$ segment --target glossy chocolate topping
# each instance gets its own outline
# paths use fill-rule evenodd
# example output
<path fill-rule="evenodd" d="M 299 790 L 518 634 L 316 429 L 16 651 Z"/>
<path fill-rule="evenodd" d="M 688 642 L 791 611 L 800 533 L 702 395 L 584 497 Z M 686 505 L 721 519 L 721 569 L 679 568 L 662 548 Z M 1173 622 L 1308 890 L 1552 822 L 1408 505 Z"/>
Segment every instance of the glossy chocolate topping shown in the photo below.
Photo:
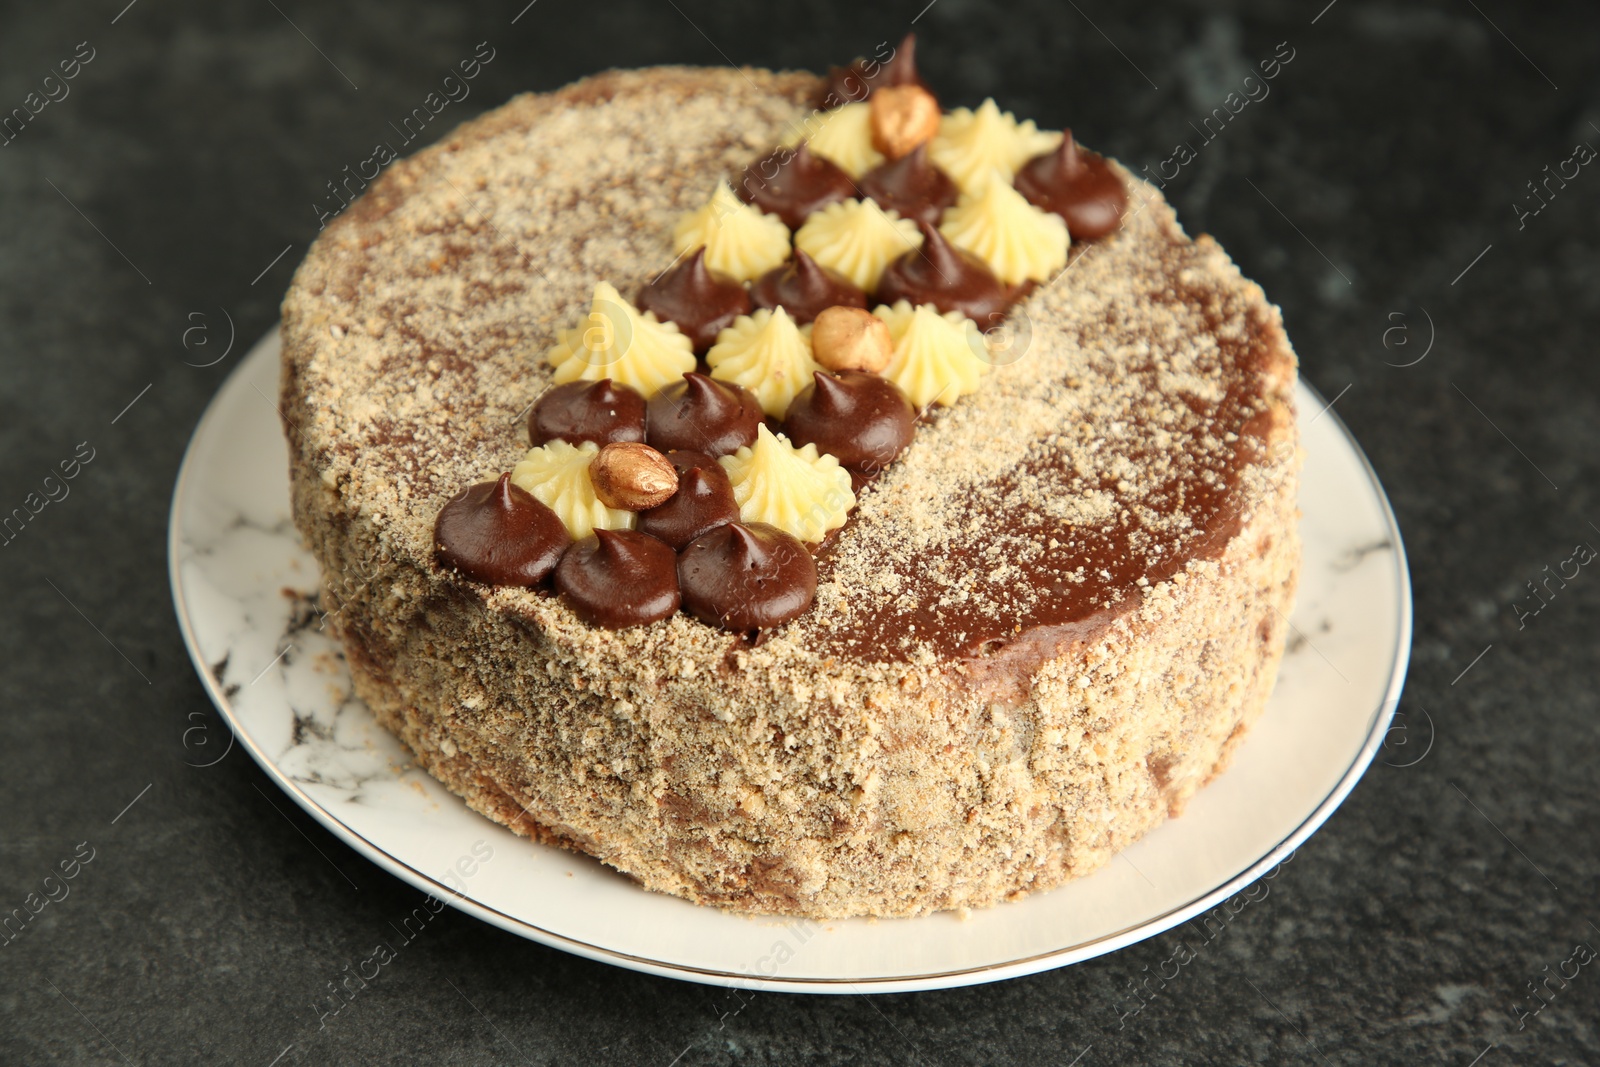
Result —
<path fill-rule="evenodd" d="M 925 143 L 899 159 L 884 163 L 867 172 L 860 181 L 860 192 L 887 210 L 894 210 L 902 217 L 936 225 L 945 209 L 955 204 L 959 197 L 959 188 L 944 172 L 927 160 L 927 147 Z"/>
<path fill-rule="evenodd" d="M 754 442 L 764 415 L 760 403 L 752 393 L 740 386 L 695 372 L 687 372 L 682 379 L 663 388 L 648 402 L 646 439 L 651 446 L 662 452 L 677 450 L 705 453 L 714 457 L 728 454 Z"/>
<path fill-rule="evenodd" d="M 835 67 L 831 70 L 820 102 L 823 107 L 832 108 L 867 99 L 875 88 L 915 84 L 931 92 L 930 88 L 917 71 L 915 58 L 915 33 L 908 33 L 899 44 L 894 53 L 885 63 L 861 57 L 846 67 Z"/>
<path fill-rule="evenodd" d="M 643 397 L 630 387 L 604 379 L 595 382 L 577 381 L 553 386 L 540 396 L 529 413 L 528 429 L 531 446 L 539 446 L 558 439 L 574 444 L 588 441 L 603 445 L 615 442 L 642 442 L 645 434 L 645 402 Z"/>
<path fill-rule="evenodd" d="M 856 196 L 856 188 L 849 176 L 833 162 L 809 152 L 803 140 L 796 148 L 777 147 L 747 168 L 736 188 L 737 197 L 767 213 L 778 216 L 792 230 L 798 230 L 811 213 L 831 203 Z"/>
<path fill-rule="evenodd" d="M 918 222 L 923 238 L 922 246 L 897 258 L 883 272 L 875 297 L 879 303 L 890 304 L 903 298 L 915 305 L 931 303 L 941 312 L 957 311 L 973 319 L 983 329 L 996 323 L 1014 301 L 1014 291 L 1001 283 L 981 259 L 951 245 L 936 228 L 925 222 Z"/>
<path fill-rule="evenodd" d="M 704 353 L 715 341 L 718 333 L 732 324 L 739 315 L 748 314 L 751 309 L 750 298 L 742 284 L 709 271 L 704 262 L 704 246 L 640 289 L 637 301 L 640 310 L 654 312 L 658 319 L 675 323 L 690 340 L 696 353 Z"/>
<path fill-rule="evenodd" d="M 1039 208 L 1056 213 L 1066 221 L 1072 240 L 1092 240 L 1109 234 L 1119 226 L 1128 198 L 1126 187 L 1101 155 L 1077 147 L 1070 130 L 1065 130 L 1061 145 L 1054 151 L 1037 156 L 1024 165 L 1014 178 L 1014 186 L 1025 198 Z"/>
<path fill-rule="evenodd" d="M 877 472 L 894 460 L 912 439 L 917 412 L 911 402 L 895 384 L 874 374 L 847 370 L 836 375 L 817 371 L 813 383 L 797 395 L 786 413 L 784 432 L 796 447 L 814 443 L 818 449 L 834 456 L 845 466 L 867 473 Z"/>
<path fill-rule="evenodd" d="M 866 294 L 845 277 L 818 264 L 803 251 L 796 249 L 791 261 L 767 273 L 753 284 L 750 296 L 758 308 L 774 308 L 781 305 L 799 326 L 812 322 L 821 311 L 832 306 L 869 307 Z"/>
<path fill-rule="evenodd" d="M 676 550 L 682 550 L 687 544 L 716 526 L 739 519 L 739 510 L 727 473 L 713 457 L 700 452 L 680 450 L 668 453 L 667 457 L 679 474 L 678 491 L 662 505 L 639 513 L 638 529 L 663 541 Z"/>
<path fill-rule="evenodd" d="M 1030 606 L 1004 614 L 975 599 L 953 607 L 942 605 L 944 574 L 924 568 L 899 569 L 901 601 L 886 597 L 855 618 L 850 629 L 831 631 L 821 644 L 831 652 L 878 657 L 897 647 L 909 630 L 945 655 L 987 658 L 1035 640 L 1049 653 L 1058 643 L 1089 639 L 1140 600 L 1139 577 L 1156 584 L 1182 571 L 1191 559 L 1217 559 L 1243 525 L 1240 477 L 1245 465 L 1263 460 L 1270 417 L 1262 408 L 1258 384 L 1280 341 L 1266 312 L 1218 304 L 1214 291 L 1179 279 L 1178 269 L 1193 262 L 1192 253 L 1177 243 L 1165 248 L 1169 287 L 1148 297 L 1147 313 L 1157 320 L 1181 321 L 1198 335 L 1215 340 L 1214 365 L 1222 369 L 1226 387 L 1216 399 L 1187 398 L 1178 419 L 1158 425 L 1136 410 L 1132 417 L 1149 446 L 1129 453 L 1133 469 L 1165 462 L 1172 464 L 1144 516 L 1125 510 L 1102 522 L 1066 527 L 1046 510 L 1019 508 L 996 514 L 992 500 L 975 497 L 951 501 L 944 523 L 950 528 L 994 528 L 1044 547 L 1059 538 L 1060 548 L 1017 559 L 1010 587 L 1038 591 Z M 1000 485 L 1042 484 L 1059 493 L 1072 484 L 1074 459 L 1070 452 L 1047 450 L 1030 453 Z M 985 556 L 986 538 L 964 538 L 942 550 L 941 567 L 951 572 L 994 566 Z M 1118 373 L 1149 397 L 1161 396 L 1162 359 L 1154 355 L 1118 363 Z M 835 559 L 842 542 L 821 547 L 816 560 L 823 581 L 838 581 Z M 1147 531 L 1151 522 L 1182 515 L 1188 531 L 1154 538 Z M 1238 435 L 1230 446 L 1218 447 L 1219 426 Z M 1116 478 L 1106 476 L 1102 491 L 1120 493 Z M 1156 445 L 1157 434 L 1170 434 L 1170 444 Z M 889 560 L 874 558 L 872 565 L 890 569 Z"/>
<path fill-rule="evenodd" d="M 440 565 L 455 570 L 469 579 L 495 585 L 533 586 L 543 581 L 555 567 L 572 540 L 554 511 L 512 482 L 507 472 L 494 481 L 476 484 L 454 496 L 440 511 L 434 527 L 435 556 Z"/>
<path fill-rule="evenodd" d="M 770 524 L 731 522 L 717 527 L 693 541 L 678 557 L 678 576 L 683 592 L 683 605 L 688 612 L 707 624 L 741 631 L 772 627 L 801 615 L 812 605 L 816 589 L 816 568 L 811 556 L 800 541 Z"/>
<path fill-rule="evenodd" d="M 675 554 L 671 547 L 650 535 L 636 531 L 596 529 L 592 535 L 572 546 L 555 570 L 555 588 L 563 599 L 585 623 L 610 629 L 621 629 L 660 620 L 676 612 L 680 603 Z"/>

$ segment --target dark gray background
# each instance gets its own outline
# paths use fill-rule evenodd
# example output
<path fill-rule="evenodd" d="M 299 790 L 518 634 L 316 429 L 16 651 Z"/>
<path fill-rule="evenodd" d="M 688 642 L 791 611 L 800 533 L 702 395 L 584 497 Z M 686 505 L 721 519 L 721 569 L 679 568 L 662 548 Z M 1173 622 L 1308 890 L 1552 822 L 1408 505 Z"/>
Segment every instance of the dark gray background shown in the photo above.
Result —
<path fill-rule="evenodd" d="M 1578 1064 L 1600 1062 L 1600 973 L 1590 966 L 1519 1033 L 1513 1018 L 1530 982 L 1600 935 L 1594 613 L 1600 584 L 1586 569 L 1519 630 L 1516 601 L 1585 540 L 1599 545 L 1595 328 L 1600 320 L 1600 168 L 1588 166 L 1520 229 L 1515 207 L 1530 181 L 1600 135 L 1593 9 L 1579 3 L 1298 1 L 1127 5 L 1094 0 L 1005 8 L 938 0 L 919 17 L 926 70 L 948 106 L 988 95 L 1132 163 L 1153 165 L 1282 41 L 1296 58 L 1169 189 L 1190 231 L 1211 231 L 1283 309 L 1307 378 L 1336 402 L 1388 487 L 1410 551 L 1418 620 L 1401 737 L 1372 771 L 1255 906 L 1123 1028 L 1129 983 L 1174 953 L 1183 929 L 1087 964 L 996 985 L 917 995 L 747 997 L 586 963 L 450 911 L 322 1030 L 310 1003 L 420 898 L 303 816 L 238 749 L 208 770 L 186 766 L 185 730 L 217 721 L 183 651 L 169 602 L 165 554 L 168 495 L 190 430 L 239 354 L 274 323 L 281 291 L 315 231 L 314 200 L 483 40 L 498 54 L 449 119 L 604 68 L 670 62 L 822 67 L 901 36 L 925 0 L 867 13 L 862 4 L 584 4 L 573 0 L 490 3 L 116 0 L 0 5 L 0 111 L 9 111 L 86 38 L 97 56 L 0 156 L 0 512 L 9 512 L 84 440 L 95 461 L 0 554 L 5 729 L 0 741 L 0 913 L 10 912 L 83 840 L 96 850 L 70 891 L 0 950 L 0 1063 L 228 1063 L 899 1064 L 1074 1063 Z M 199 370 L 197 323 L 222 341 L 225 309 L 241 338 L 228 361 Z"/>

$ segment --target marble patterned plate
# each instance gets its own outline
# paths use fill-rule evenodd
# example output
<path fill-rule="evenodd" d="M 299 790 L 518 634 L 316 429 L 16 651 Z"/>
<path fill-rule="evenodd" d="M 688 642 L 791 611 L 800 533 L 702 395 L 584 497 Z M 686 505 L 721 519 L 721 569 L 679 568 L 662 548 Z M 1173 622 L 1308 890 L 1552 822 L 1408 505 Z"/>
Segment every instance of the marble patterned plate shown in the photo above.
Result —
<path fill-rule="evenodd" d="M 1205 912 L 1252 883 L 1308 838 L 1352 789 L 1384 739 L 1408 663 L 1411 629 L 1410 587 L 1400 536 L 1377 478 L 1336 416 L 1305 386 L 1298 395 L 1306 460 L 1301 494 L 1305 563 L 1287 654 L 1268 711 L 1240 747 L 1233 767 L 1191 801 L 1183 817 L 1164 824 L 1090 877 L 989 910 L 902 920 L 817 922 L 738 916 L 647 891 L 590 858 L 528 842 L 475 813 L 421 770 L 353 694 L 341 654 L 318 615 L 318 569 L 290 522 L 285 446 L 276 409 L 279 347 L 275 331 L 249 353 L 220 390 L 194 434 L 176 484 L 170 519 L 170 570 L 177 615 L 199 675 L 245 751 L 305 810 L 366 858 L 430 894 L 505 930 L 586 957 L 658 975 L 754 989 L 844 993 L 937 988 L 997 980 L 1074 963 L 1138 942 Z M 219 761 L 233 741 L 199 731 L 191 763 Z"/>

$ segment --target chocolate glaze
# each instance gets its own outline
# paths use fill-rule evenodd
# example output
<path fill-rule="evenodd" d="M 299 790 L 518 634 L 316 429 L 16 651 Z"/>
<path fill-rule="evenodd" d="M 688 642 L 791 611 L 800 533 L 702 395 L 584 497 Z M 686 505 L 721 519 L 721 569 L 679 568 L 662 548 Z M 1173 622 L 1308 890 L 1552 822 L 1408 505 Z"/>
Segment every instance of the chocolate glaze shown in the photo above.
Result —
<path fill-rule="evenodd" d="M 886 210 L 894 210 L 902 217 L 933 224 L 938 222 L 945 209 L 955 204 L 959 197 L 959 188 L 941 169 L 927 160 L 927 145 L 923 144 L 899 159 L 881 164 L 866 173 L 859 183 L 860 192 Z"/>
<path fill-rule="evenodd" d="M 904 660 L 906 636 L 940 654 L 968 658 L 1001 677 L 1024 672 L 1075 644 L 1092 640 L 1143 599 L 1137 580 L 1166 581 L 1195 559 L 1218 559 L 1242 527 L 1240 469 L 1263 458 L 1268 424 L 1258 390 L 1260 378 L 1282 335 L 1264 308 L 1217 307 L 1215 290 L 1176 281 L 1177 270 L 1189 257 L 1174 245 L 1171 288 L 1149 294 L 1152 304 L 1204 309 L 1196 330 L 1217 339 L 1217 364 L 1228 389 L 1218 402 L 1190 400 L 1193 419 L 1162 428 L 1174 436 L 1167 453 L 1214 456 L 1200 441 L 1225 429 L 1239 435 L 1235 450 L 1173 480 L 1151 504 L 1162 512 L 1191 516 L 1191 531 L 1183 536 L 1162 535 L 1154 553 L 1129 549 L 1144 529 L 1137 515 L 1124 510 L 1117 519 L 1064 533 L 1060 523 L 1043 512 L 1016 510 L 999 517 L 976 508 L 952 525 L 1004 523 L 1006 530 L 1044 546 L 1055 538 L 1060 546 L 1030 558 L 1009 560 L 1017 568 L 1013 583 L 1050 592 L 1032 610 L 1002 619 L 993 618 L 982 603 L 942 607 L 945 588 L 926 570 L 894 568 L 903 582 L 899 595 L 868 606 L 848 627 L 814 635 L 819 650 L 873 659 Z M 1053 450 L 1032 450 L 1002 484 L 1037 478 L 1044 485 L 1062 485 L 1070 479 L 1071 454 Z M 948 572 L 993 568 L 995 562 L 985 559 L 983 539 L 956 539 L 945 548 L 941 560 Z M 1159 392 L 1161 369 L 1156 359 L 1131 362 L 1120 371 Z M 838 542 L 823 544 L 816 557 L 821 581 L 829 580 Z M 1113 496 L 1119 492 L 1115 478 L 1098 487 Z M 1132 454 L 1129 462 L 1144 462 L 1148 457 Z"/>
<path fill-rule="evenodd" d="M 814 601 L 817 574 L 812 557 L 799 540 L 773 526 L 760 523 L 744 524 L 733 522 L 718 526 L 695 540 L 678 556 L 678 573 L 686 611 L 708 624 L 741 631 L 768 628 L 790 620 L 805 612 Z"/>
<path fill-rule="evenodd" d="M 764 413 L 754 394 L 738 385 L 718 380 L 698 372 L 686 372 L 681 380 L 665 387 L 648 401 L 646 439 L 651 446 L 662 452 L 677 450 L 705 453 L 714 457 L 729 454 L 755 441 Z"/>
<path fill-rule="evenodd" d="M 831 203 L 856 196 L 856 188 L 849 176 L 833 162 L 811 153 L 803 140 L 796 148 L 777 147 L 748 167 L 735 190 L 740 199 L 780 218 L 792 230 L 798 230 L 811 213 Z"/>
<path fill-rule="evenodd" d="M 769 309 L 781 306 L 799 326 L 812 322 L 821 311 L 832 306 L 869 307 L 866 294 L 845 277 L 818 264 L 803 251 L 795 248 L 793 260 L 765 274 L 753 284 L 750 294 L 756 307 Z"/>
<path fill-rule="evenodd" d="M 469 579 L 494 585 L 532 586 L 541 583 L 553 570 L 572 541 L 560 519 L 550 508 L 510 481 L 509 472 L 494 481 L 476 484 L 457 494 L 440 510 L 434 529 L 435 557 L 440 565 L 457 571 Z"/>
<path fill-rule="evenodd" d="M 678 491 L 662 505 L 639 513 L 638 530 L 656 537 L 680 552 L 689 543 L 716 526 L 738 520 L 739 510 L 727 473 L 713 457 L 700 452 L 679 450 L 668 453 L 667 457 L 679 474 Z"/>
<path fill-rule="evenodd" d="M 816 444 L 817 448 L 836 457 L 844 466 L 868 473 L 877 472 L 894 460 L 912 440 L 917 411 L 897 385 L 877 375 L 852 371 L 829 374 L 817 370 L 813 383 L 796 396 L 787 411 L 783 430 L 794 445 Z"/>
<path fill-rule="evenodd" d="M 1117 229 L 1128 200 L 1127 189 L 1103 156 L 1077 147 L 1070 129 L 1065 131 L 1059 149 L 1034 157 L 1019 170 L 1013 184 L 1025 198 L 1039 208 L 1056 213 L 1066 221 L 1072 240 L 1094 240 Z"/>
<path fill-rule="evenodd" d="M 592 442 L 602 445 L 615 442 L 642 442 L 645 435 L 645 402 L 643 397 L 630 387 L 604 379 L 596 382 L 576 381 L 554 386 L 541 395 L 529 413 L 528 428 L 530 443 L 535 447 L 557 439 L 571 443 Z"/>
<path fill-rule="evenodd" d="M 915 33 L 907 33 L 889 60 L 878 64 L 869 77 L 868 71 L 873 60 L 859 58 L 846 67 L 833 67 L 819 101 L 824 108 L 834 108 L 848 103 L 866 100 L 875 88 L 913 84 L 932 91 L 916 69 L 915 52 Z"/>
<path fill-rule="evenodd" d="M 941 312 L 957 311 L 971 318 L 983 328 L 995 324 L 1013 302 L 1013 289 L 1002 284 L 986 264 L 978 257 L 952 246 L 935 227 L 925 222 L 918 222 L 923 238 L 923 245 L 897 258 L 883 271 L 875 297 L 879 303 L 890 304 L 903 298 L 915 305 L 931 303 Z"/>
<path fill-rule="evenodd" d="M 748 314 L 751 309 L 750 299 L 744 287 L 737 282 L 711 272 L 704 264 L 704 246 L 641 288 L 636 302 L 640 310 L 654 312 L 659 320 L 674 322 L 690 340 L 696 353 L 702 353 L 714 343 L 719 332 L 731 325 L 739 315 Z"/>
<path fill-rule="evenodd" d="M 656 621 L 674 613 L 680 604 L 675 554 L 668 544 L 638 531 L 596 529 L 592 535 L 572 546 L 555 570 L 555 588 L 562 598 L 584 622 L 609 629 L 620 629 Z"/>

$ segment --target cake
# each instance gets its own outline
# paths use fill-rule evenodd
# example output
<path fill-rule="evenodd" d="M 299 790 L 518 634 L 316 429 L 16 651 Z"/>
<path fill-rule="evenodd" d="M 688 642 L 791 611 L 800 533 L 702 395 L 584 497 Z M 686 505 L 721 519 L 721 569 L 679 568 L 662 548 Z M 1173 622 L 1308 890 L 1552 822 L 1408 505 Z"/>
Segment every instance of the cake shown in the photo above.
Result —
<path fill-rule="evenodd" d="M 1080 218 L 1051 199 L 1051 162 L 1075 151 L 1069 140 L 985 107 L 945 113 L 931 142 L 914 92 L 897 128 L 848 109 L 851 80 L 922 87 L 906 56 L 833 75 L 671 67 L 597 74 L 553 93 L 520 96 L 390 167 L 317 239 L 284 300 L 282 398 L 296 522 L 325 573 L 324 605 L 342 640 L 356 692 L 427 770 L 480 813 L 535 841 L 587 853 L 649 889 L 736 911 L 828 917 L 899 916 L 991 905 L 1086 875 L 1170 816 L 1224 768 L 1271 693 L 1298 573 L 1295 360 L 1277 311 L 1209 237 L 1188 238 L 1158 190 L 1094 156 L 1103 193 Z M 585 321 L 624 325 L 645 378 L 634 392 L 588 373 Z M 716 462 L 653 445 L 678 413 L 703 402 L 728 415 L 702 435 Z M 1034 161 L 987 173 L 962 154 L 999 115 Z M 930 262 L 943 279 L 970 268 L 1002 284 L 948 295 L 955 311 L 915 303 Z M 717 200 L 775 151 L 806 180 Z M 904 340 L 919 330 L 979 356 L 967 379 Z M 886 264 L 859 235 L 884 226 L 928 251 Z M 678 327 L 661 276 L 695 280 L 699 318 Z M 1025 195 L 1034 232 L 972 235 Z M 1071 258 L 1047 278 L 1027 275 L 1031 245 Z M 715 228 L 739 211 L 750 232 L 724 243 Z M 746 593 L 723 595 L 740 567 L 757 576 Z M 728 511 L 707 525 L 690 489 Z M 766 236 L 786 212 L 795 250 Z M 849 176 L 850 197 L 829 190 L 835 168 Z"/>

